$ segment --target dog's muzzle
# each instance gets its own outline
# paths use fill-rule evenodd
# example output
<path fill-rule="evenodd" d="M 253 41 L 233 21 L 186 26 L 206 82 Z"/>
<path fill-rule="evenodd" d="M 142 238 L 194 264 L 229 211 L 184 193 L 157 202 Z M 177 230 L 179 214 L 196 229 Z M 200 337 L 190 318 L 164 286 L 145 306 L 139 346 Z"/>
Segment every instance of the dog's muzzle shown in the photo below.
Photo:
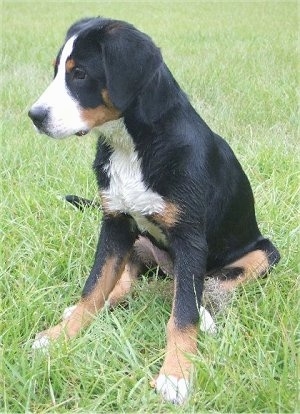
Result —
<path fill-rule="evenodd" d="M 85 129 L 73 130 L 68 129 L 67 132 L 64 128 L 62 131 L 51 126 L 50 117 L 50 112 L 47 107 L 39 106 L 34 106 L 29 110 L 28 115 L 39 132 L 47 135 L 54 138 L 64 138 L 71 135 L 82 136 L 86 135 L 89 131 L 88 127 Z"/>
<path fill-rule="evenodd" d="M 48 109 L 47 111 L 47 109 L 43 107 L 37 106 L 38 107 L 33 107 L 29 110 L 28 115 L 31 119 L 34 124 L 39 131 L 42 132 L 45 130 L 45 126 L 47 122 Z"/>

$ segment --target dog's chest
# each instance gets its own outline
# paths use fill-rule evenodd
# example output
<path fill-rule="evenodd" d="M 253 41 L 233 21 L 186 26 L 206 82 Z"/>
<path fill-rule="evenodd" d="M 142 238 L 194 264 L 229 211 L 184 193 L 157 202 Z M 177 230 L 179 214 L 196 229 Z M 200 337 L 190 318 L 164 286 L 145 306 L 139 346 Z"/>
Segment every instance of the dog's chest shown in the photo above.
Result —
<path fill-rule="evenodd" d="M 109 210 L 116 212 L 118 211 L 132 214 L 151 215 L 155 213 L 160 213 L 164 207 L 164 202 L 161 196 L 150 189 L 146 187 L 142 175 L 140 161 L 136 152 L 132 151 L 125 152 L 122 150 L 115 150 L 111 155 L 109 163 L 105 168 L 110 180 L 109 188 L 103 192 L 108 202 Z"/>
<path fill-rule="evenodd" d="M 141 162 L 135 149 L 132 139 L 124 126 L 115 139 L 113 151 L 108 162 L 104 168 L 109 180 L 109 186 L 105 189 L 101 193 L 105 209 L 112 213 L 116 213 L 121 212 L 130 214 L 135 220 L 139 228 L 142 232 L 147 231 L 156 239 L 163 242 L 165 241 L 165 236 L 159 227 L 146 217 L 162 213 L 165 207 L 165 203 L 162 196 L 147 187 L 144 181 L 141 166 Z"/>

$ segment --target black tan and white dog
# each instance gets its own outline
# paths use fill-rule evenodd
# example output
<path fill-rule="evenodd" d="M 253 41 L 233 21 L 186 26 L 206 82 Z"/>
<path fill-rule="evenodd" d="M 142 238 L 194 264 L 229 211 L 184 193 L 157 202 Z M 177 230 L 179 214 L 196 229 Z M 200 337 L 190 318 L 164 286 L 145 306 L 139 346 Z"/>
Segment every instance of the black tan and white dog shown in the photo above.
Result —
<path fill-rule="evenodd" d="M 188 396 L 191 365 L 189 354 L 195 354 L 199 319 L 204 316 L 204 328 L 214 328 L 209 313 L 201 307 L 204 282 L 208 277 L 216 282 L 220 292 L 227 292 L 246 280 L 265 275 L 279 260 L 279 253 L 271 242 L 261 235 L 256 221 L 253 196 L 249 182 L 238 161 L 227 143 L 210 129 L 192 107 L 187 97 L 178 85 L 164 62 L 160 51 L 148 36 L 127 23 L 103 18 L 91 18 L 78 21 L 68 30 L 65 42 L 56 59 L 54 80 L 28 112 L 38 131 L 58 139 L 75 134 L 82 137 L 95 127 L 101 127 L 94 166 L 103 210 L 103 220 L 93 266 L 78 304 L 67 311 L 61 323 L 39 334 L 34 344 L 35 348 L 45 346 L 61 336 L 71 338 L 92 321 L 93 317 L 108 301 L 113 305 L 129 292 L 132 283 L 143 270 L 143 261 L 147 254 L 159 262 L 158 257 L 166 257 L 174 277 L 174 293 L 172 311 L 167 326 L 167 342 L 165 359 L 159 374 L 154 383 L 157 391 L 168 401 L 181 404 Z"/>

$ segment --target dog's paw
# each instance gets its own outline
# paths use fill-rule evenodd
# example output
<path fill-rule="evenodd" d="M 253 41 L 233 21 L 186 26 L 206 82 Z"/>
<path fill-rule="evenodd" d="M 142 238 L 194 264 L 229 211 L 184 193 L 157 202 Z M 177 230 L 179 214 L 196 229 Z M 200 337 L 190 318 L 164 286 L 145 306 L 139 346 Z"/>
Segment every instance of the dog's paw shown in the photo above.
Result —
<path fill-rule="evenodd" d="M 33 350 L 42 349 L 44 350 L 49 348 L 50 344 L 50 340 L 48 336 L 45 334 L 39 333 L 41 334 L 37 334 L 35 339 L 32 345 L 32 348 Z"/>
<path fill-rule="evenodd" d="M 215 323 L 210 313 L 202 306 L 200 306 L 200 330 L 204 332 L 207 332 L 211 334 L 215 334 L 217 332 L 217 328 Z"/>
<path fill-rule="evenodd" d="M 188 396 L 189 392 L 189 384 L 185 378 L 178 378 L 172 375 L 167 376 L 162 374 L 160 374 L 157 378 L 155 382 L 155 388 L 157 393 L 161 394 L 164 400 L 172 403 L 178 405 L 182 405 L 186 400 Z"/>
<path fill-rule="evenodd" d="M 63 312 L 62 316 L 62 320 L 65 320 L 69 318 L 77 306 L 78 305 L 72 305 L 74 306 L 67 307 Z"/>
<path fill-rule="evenodd" d="M 65 323 L 63 322 L 50 328 L 37 334 L 33 343 L 32 348 L 35 349 L 45 349 L 49 348 L 52 342 L 57 340 L 63 336 L 66 338 L 65 331 L 64 333 Z"/>

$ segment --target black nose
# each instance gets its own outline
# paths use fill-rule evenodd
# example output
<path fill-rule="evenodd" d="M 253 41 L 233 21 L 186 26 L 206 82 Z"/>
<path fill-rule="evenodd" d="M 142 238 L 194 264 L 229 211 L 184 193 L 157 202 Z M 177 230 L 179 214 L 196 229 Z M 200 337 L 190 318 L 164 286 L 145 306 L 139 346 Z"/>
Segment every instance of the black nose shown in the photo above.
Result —
<path fill-rule="evenodd" d="M 47 116 L 47 112 L 48 112 L 46 108 L 37 106 L 39 107 L 33 107 L 29 110 L 28 115 L 30 117 L 37 128 L 41 128 Z"/>

